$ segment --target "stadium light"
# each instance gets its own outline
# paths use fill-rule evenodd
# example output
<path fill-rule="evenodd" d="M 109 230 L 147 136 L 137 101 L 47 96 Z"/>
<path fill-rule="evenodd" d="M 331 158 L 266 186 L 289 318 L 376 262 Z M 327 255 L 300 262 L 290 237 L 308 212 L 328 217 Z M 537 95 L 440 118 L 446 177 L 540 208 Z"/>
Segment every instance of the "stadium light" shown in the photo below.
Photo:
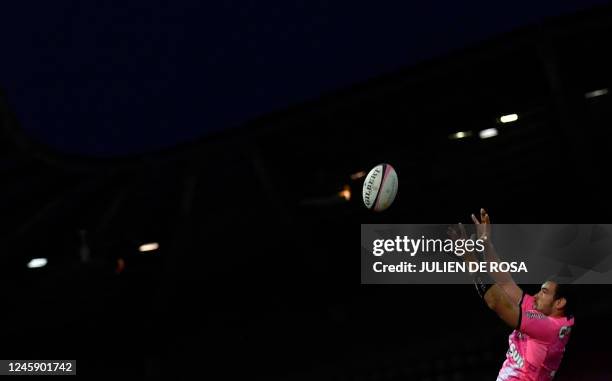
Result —
<path fill-rule="evenodd" d="M 486 129 L 479 132 L 479 137 L 482 139 L 490 138 L 498 135 L 498 130 L 495 128 L 488 128 L 490 129 Z"/>
<path fill-rule="evenodd" d="M 343 190 L 339 192 L 339 196 L 347 201 L 350 201 L 351 197 L 351 191 L 350 186 L 346 185 L 343 188 Z"/>
<path fill-rule="evenodd" d="M 509 115 L 504 115 L 500 117 L 501 124 L 502 123 L 509 123 L 518 120 L 518 115 L 516 114 L 507 114 Z"/>
<path fill-rule="evenodd" d="M 473 134 L 472 133 L 471 131 L 460 131 L 449 135 L 449 139 L 453 140 L 465 138 L 469 137 Z"/>
<path fill-rule="evenodd" d="M 360 171 L 356 173 L 350 175 L 351 180 L 356 180 L 361 178 L 365 176 L 366 175 L 365 171 Z"/>
<path fill-rule="evenodd" d="M 157 250 L 159 248 L 159 244 L 155 242 L 150 243 L 144 244 L 139 247 L 139 251 L 141 252 L 145 252 Z"/>
<path fill-rule="evenodd" d="M 605 95 L 608 93 L 608 89 L 606 88 L 602 89 L 600 89 L 585 93 L 585 98 L 590 99 L 588 98 L 593 98 Z"/>
<path fill-rule="evenodd" d="M 48 262 L 46 258 L 35 258 L 31 260 L 30 261 L 27 265 L 28 268 L 37 268 L 44 267 L 47 263 Z"/>

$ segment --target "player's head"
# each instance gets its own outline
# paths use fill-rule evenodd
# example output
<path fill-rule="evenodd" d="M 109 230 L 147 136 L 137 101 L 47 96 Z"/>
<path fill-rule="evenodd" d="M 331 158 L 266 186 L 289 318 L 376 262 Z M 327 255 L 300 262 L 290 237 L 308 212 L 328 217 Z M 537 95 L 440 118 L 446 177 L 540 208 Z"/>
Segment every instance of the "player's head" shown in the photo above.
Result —
<path fill-rule="evenodd" d="M 548 316 L 571 316 L 571 308 L 570 299 L 568 293 L 569 290 L 566 284 L 559 283 L 553 280 L 548 280 L 543 283 L 539 292 L 534 297 L 534 308 Z"/>

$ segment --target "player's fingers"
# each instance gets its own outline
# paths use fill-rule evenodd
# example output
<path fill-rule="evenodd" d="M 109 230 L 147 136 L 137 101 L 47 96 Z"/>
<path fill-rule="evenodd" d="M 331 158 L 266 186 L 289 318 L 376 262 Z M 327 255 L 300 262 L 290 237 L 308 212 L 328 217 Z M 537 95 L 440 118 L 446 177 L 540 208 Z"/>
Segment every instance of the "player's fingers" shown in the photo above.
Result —
<path fill-rule="evenodd" d="M 467 234 L 465 228 L 462 223 L 459 223 L 458 225 L 460 232 L 461 236 L 465 238 L 466 236 L 467 238 Z"/>
<path fill-rule="evenodd" d="M 471 218 L 475 225 L 479 225 L 480 223 L 477 218 L 474 214 L 471 214 Z"/>
<path fill-rule="evenodd" d="M 449 229 L 450 233 L 449 232 L 450 237 L 454 240 L 461 238 L 460 232 L 453 226 L 452 225 Z"/>

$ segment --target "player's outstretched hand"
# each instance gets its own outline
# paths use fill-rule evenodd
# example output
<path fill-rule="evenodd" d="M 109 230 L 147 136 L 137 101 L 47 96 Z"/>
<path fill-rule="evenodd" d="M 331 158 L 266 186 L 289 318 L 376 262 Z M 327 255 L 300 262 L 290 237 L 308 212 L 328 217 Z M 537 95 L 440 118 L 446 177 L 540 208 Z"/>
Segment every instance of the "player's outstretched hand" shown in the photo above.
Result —
<path fill-rule="evenodd" d="M 468 238 L 465 228 L 460 222 L 456 225 L 452 225 L 447 228 L 447 236 L 454 241 L 463 240 L 467 240 Z M 463 260 L 468 262 L 477 260 L 474 254 L 473 250 L 468 250 L 466 247 L 466 251 L 462 258 Z"/>
<path fill-rule="evenodd" d="M 491 239 L 491 230 L 490 219 L 488 214 L 484 208 L 480 208 L 480 221 L 474 214 L 470 215 L 475 226 L 477 235 L 477 239 L 481 239 L 486 241 Z"/>
<path fill-rule="evenodd" d="M 467 239 L 467 234 L 464 227 L 461 223 L 456 224 L 458 225 L 453 225 L 448 227 L 447 231 L 448 237 L 454 241 L 455 241 L 459 239 Z"/>

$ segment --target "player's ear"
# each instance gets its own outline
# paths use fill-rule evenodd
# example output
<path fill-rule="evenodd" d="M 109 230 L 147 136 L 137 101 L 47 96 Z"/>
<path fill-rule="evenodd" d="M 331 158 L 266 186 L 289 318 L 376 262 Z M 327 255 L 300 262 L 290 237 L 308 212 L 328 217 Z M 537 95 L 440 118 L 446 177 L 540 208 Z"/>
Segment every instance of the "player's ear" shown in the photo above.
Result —
<path fill-rule="evenodd" d="M 558 310 L 564 309 L 566 305 L 567 300 L 563 297 L 559 298 L 560 299 L 555 300 L 555 305 Z"/>

